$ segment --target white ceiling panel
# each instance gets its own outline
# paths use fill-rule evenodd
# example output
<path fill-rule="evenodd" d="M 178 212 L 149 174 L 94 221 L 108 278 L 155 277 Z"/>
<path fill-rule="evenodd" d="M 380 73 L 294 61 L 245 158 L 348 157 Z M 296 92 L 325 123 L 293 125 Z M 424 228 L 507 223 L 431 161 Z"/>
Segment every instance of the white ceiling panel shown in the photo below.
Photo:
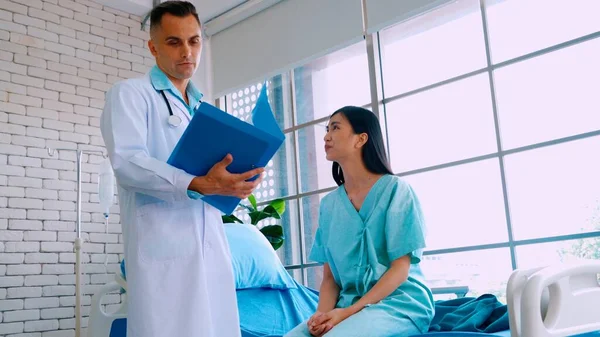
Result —
<path fill-rule="evenodd" d="M 245 0 L 191 0 L 198 12 L 200 18 L 202 22 L 208 21 L 234 8 L 247 1 Z M 153 7 L 153 0 L 96 0 L 97 3 L 136 15 L 144 17 Z"/>
<path fill-rule="evenodd" d="M 200 18 L 202 22 L 208 21 L 238 6 L 247 1 L 243 0 L 193 0 L 191 1 L 196 8 Z"/>

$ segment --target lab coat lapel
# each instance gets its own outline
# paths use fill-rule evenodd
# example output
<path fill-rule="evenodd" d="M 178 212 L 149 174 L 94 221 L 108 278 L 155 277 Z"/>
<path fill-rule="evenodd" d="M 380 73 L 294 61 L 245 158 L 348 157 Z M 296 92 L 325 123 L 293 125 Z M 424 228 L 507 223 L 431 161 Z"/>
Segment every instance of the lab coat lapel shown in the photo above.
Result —
<path fill-rule="evenodd" d="M 176 114 L 181 115 L 179 116 L 188 120 L 188 122 L 190 121 L 191 117 L 187 109 L 184 105 L 179 99 L 175 97 L 169 92 L 169 95 L 167 95 L 167 99 L 168 99 L 170 104 L 175 108 L 173 112 Z"/>

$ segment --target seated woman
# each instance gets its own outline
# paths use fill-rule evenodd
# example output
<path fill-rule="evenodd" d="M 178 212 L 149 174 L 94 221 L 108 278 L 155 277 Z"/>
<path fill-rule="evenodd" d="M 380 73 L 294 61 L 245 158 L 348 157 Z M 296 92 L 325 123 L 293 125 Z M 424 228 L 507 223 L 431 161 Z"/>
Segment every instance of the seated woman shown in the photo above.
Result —
<path fill-rule="evenodd" d="M 321 285 L 317 311 L 311 318 L 295 327 L 285 337 L 310 336 L 341 337 L 398 337 L 415 335 L 427 332 L 434 313 L 434 303 L 430 289 L 425 285 L 419 265 L 425 243 L 425 231 L 423 217 L 418 199 L 409 185 L 392 174 L 385 152 L 382 134 L 377 117 L 370 111 L 357 107 L 344 107 L 333 114 L 330 118 L 325 139 L 326 158 L 333 162 L 333 177 L 339 187 L 323 198 L 320 207 L 319 225 L 310 255 L 312 260 L 324 263 L 323 280 Z"/>

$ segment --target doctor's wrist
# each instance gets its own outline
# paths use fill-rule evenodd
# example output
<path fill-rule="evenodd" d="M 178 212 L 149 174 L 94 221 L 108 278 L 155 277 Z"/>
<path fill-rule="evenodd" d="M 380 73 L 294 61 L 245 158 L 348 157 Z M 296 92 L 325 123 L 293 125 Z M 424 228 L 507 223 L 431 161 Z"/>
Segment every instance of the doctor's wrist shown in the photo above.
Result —
<path fill-rule="evenodd" d="M 209 195 L 214 194 L 216 189 L 216 185 L 217 185 L 215 181 L 209 177 L 205 176 L 197 176 L 192 179 L 188 189 L 199 193 L 203 195 Z"/>

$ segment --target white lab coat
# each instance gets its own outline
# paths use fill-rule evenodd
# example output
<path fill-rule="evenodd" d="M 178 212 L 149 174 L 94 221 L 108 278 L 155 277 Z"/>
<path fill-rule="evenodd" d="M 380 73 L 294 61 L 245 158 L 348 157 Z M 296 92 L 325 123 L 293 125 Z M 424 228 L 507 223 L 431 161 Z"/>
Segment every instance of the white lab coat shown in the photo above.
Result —
<path fill-rule="evenodd" d="M 179 100 L 169 92 L 165 91 L 174 113 L 182 118 L 183 124 L 176 129 L 167 124 L 168 110 L 163 98 L 154 88 L 147 73 L 143 78 L 125 80 L 115 84 L 107 93 L 105 106 L 101 119 L 101 130 L 117 180 L 124 240 L 128 289 L 127 294 L 128 308 L 127 337 L 239 337 L 240 333 L 238 313 L 230 252 L 222 224 L 221 215 L 217 209 L 201 201 L 188 198 L 186 189 L 194 176 L 165 163 L 189 122 L 187 110 Z"/>

